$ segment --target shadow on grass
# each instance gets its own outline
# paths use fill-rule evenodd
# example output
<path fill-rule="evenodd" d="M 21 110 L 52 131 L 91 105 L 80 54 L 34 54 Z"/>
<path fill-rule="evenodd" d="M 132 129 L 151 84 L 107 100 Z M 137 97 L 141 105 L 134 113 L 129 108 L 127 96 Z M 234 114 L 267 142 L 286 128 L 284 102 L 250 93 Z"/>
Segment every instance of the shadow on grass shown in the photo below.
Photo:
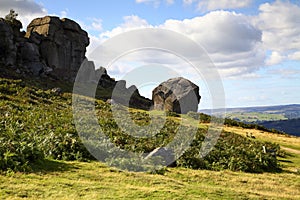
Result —
<path fill-rule="evenodd" d="M 292 161 L 288 160 L 283 160 L 282 159 L 278 160 L 279 162 L 288 163 L 294 163 Z"/>
<path fill-rule="evenodd" d="M 44 159 L 30 164 L 31 169 L 30 172 L 33 173 L 43 173 L 56 172 L 60 172 L 69 171 L 74 169 L 78 169 L 80 167 L 76 167 L 76 166 L 69 163 L 67 163 L 63 161 L 54 160 Z"/>

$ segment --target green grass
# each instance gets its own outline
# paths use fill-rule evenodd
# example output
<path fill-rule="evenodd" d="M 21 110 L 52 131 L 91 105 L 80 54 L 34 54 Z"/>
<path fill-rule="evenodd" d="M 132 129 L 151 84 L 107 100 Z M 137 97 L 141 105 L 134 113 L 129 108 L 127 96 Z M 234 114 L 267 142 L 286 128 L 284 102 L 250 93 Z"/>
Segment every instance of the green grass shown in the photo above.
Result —
<path fill-rule="evenodd" d="M 11 170 L 1 171 L 0 176 L 0 199 L 129 199 L 300 199 L 300 155 L 289 150 L 285 158 L 279 158 L 283 169 L 282 173 L 254 173 L 234 172 L 226 170 L 217 171 L 197 170 L 182 168 L 168 168 L 164 175 L 145 173 L 137 173 L 122 171 L 109 167 L 102 163 L 97 162 L 61 161 L 49 159 L 53 157 L 63 159 L 82 159 L 86 156 L 78 140 L 77 134 L 72 121 L 71 94 L 66 93 L 60 96 L 54 94 L 49 90 L 40 89 L 19 80 L 0 79 L 0 134 L 8 133 L 9 138 L 20 134 L 30 141 L 31 136 L 37 144 L 33 143 L 43 150 L 46 158 L 33 163 L 29 160 L 27 172 L 15 172 Z M 292 137 L 251 129 L 245 129 L 237 127 L 225 127 L 225 131 L 235 139 L 242 139 L 252 145 L 257 141 L 266 142 L 275 142 L 284 147 L 288 147 L 294 150 L 300 150 L 300 138 Z M 201 129 L 207 128 L 208 124 L 200 124 L 195 120 L 183 115 L 182 119 L 174 116 L 168 117 L 170 124 L 175 125 L 182 120 L 186 121 L 189 126 L 197 126 Z M 101 101 L 96 101 L 97 114 L 102 117 L 102 122 L 109 121 L 111 114 L 108 106 Z M 148 117 L 148 112 L 130 108 L 132 117 L 142 125 Z M 245 137 L 246 132 L 252 132 L 255 137 L 252 142 L 240 137 L 235 137 L 235 133 Z M 14 145 L 24 151 L 22 143 L 17 141 Z M 153 116 L 161 116 L 162 112 L 152 111 Z M 224 142 L 231 141 L 229 137 Z M 7 150 L 5 145 L 1 150 Z M 223 147 L 221 142 L 220 147 Z"/>
<path fill-rule="evenodd" d="M 238 172 L 224 171 L 220 171 L 194 170 L 182 168 L 169 168 L 165 175 L 156 175 L 144 173 L 123 172 L 106 166 L 98 162 L 85 163 L 80 162 L 52 161 L 48 161 L 31 173 L 8 173 L 5 175 L 0 175 L 0 197 L 4 199 L 106 199 L 300 199 L 300 176 L 292 173 L 272 173 L 254 174 Z"/>

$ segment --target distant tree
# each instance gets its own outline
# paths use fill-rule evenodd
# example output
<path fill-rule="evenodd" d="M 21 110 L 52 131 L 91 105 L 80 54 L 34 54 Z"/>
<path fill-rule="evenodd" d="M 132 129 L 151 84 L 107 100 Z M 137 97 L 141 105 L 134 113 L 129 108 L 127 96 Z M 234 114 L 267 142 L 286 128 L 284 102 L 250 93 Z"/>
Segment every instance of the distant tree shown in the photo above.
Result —
<path fill-rule="evenodd" d="M 10 9 L 9 15 L 8 13 L 5 17 L 5 21 L 10 24 L 13 28 L 13 29 L 17 29 L 18 30 L 22 28 L 22 23 L 18 20 L 17 19 L 18 13 L 14 12 L 16 11 L 12 9 Z"/>
<path fill-rule="evenodd" d="M 16 10 L 10 9 L 10 13 L 5 16 L 5 20 L 12 23 L 16 20 L 17 20 L 17 18 L 18 14 L 14 11 Z"/>

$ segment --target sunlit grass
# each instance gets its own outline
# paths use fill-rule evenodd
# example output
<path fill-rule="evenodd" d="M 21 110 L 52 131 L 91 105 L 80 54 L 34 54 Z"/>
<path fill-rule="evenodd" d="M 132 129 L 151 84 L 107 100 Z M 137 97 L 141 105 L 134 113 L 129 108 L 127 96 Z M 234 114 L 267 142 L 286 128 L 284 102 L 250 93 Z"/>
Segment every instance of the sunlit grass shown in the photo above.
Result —
<path fill-rule="evenodd" d="M 50 167 L 33 173 L 13 173 L 5 175 L 0 175 L 0 197 L 6 199 L 19 199 L 23 198 L 32 199 L 300 199 L 300 176 L 292 173 L 273 173 L 254 174 L 238 172 L 224 171 L 219 172 L 203 170 L 194 170 L 182 168 L 168 168 L 166 175 L 156 175 L 145 173 L 122 172 L 118 170 L 110 168 L 101 163 L 97 162 L 86 163 L 80 162 L 65 162 L 51 161 L 54 163 L 49 162 Z"/>
<path fill-rule="evenodd" d="M 144 173 L 123 172 L 98 162 L 72 162 L 49 160 L 43 160 L 32 166 L 32 171 L 25 173 L 6 171 L 0 175 L 0 199 L 129 199 L 300 199 L 300 155 L 294 152 L 300 151 L 300 138 L 284 135 L 280 135 L 253 129 L 246 129 L 235 127 L 224 127 L 225 131 L 236 133 L 246 137 L 246 133 L 252 133 L 256 140 L 274 142 L 286 148 L 287 156 L 279 159 L 284 171 L 280 173 L 262 173 L 256 174 L 252 173 L 234 172 L 226 170 L 220 171 L 194 170 L 183 168 L 168 168 L 164 175 Z M 45 134 L 49 131 L 57 130 L 58 135 L 62 135 L 63 131 L 74 132 L 70 127 L 70 119 L 72 119 L 71 94 L 66 92 L 61 96 L 54 95 L 49 91 L 43 91 L 37 88 L 33 89 L 23 87 L 20 81 L 2 79 L 2 85 L 0 95 L 0 103 L 1 119 L 8 123 L 17 119 L 22 125 L 20 129 L 30 130 L 34 133 Z M 181 118 L 169 115 L 168 118 L 178 123 L 183 122 L 188 126 L 194 126 L 206 129 L 210 127 L 210 123 L 203 124 L 185 115 L 181 115 Z M 142 121 L 149 116 L 162 117 L 166 115 L 163 111 L 152 111 L 148 112 L 135 109 L 130 109 L 134 116 L 143 113 L 135 121 Z M 105 119 L 111 117 L 108 109 L 97 110 Z M 95 104 L 97 109 L 104 105 L 103 101 L 97 100 Z M 19 91 L 15 90 L 14 83 L 19 87 Z M 44 126 L 39 126 L 42 121 Z"/>

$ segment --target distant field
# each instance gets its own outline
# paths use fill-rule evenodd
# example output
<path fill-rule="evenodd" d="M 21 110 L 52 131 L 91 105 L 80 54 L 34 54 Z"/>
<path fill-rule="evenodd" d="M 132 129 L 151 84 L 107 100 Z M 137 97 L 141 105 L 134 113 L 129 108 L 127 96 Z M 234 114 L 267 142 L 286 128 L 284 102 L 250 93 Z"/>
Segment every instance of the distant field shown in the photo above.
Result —
<path fill-rule="evenodd" d="M 228 117 L 232 118 L 242 119 L 249 122 L 256 121 L 265 121 L 289 119 L 295 119 L 300 118 L 300 104 L 293 104 L 289 105 L 267 106 L 250 107 L 232 108 L 226 108 L 226 112 Z M 205 110 L 201 110 L 199 111 L 207 114 L 210 114 L 211 110 L 203 109 Z M 217 113 L 220 111 L 216 108 L 213 112 Z"/>
<path fill-rule="evenodd" d="M 268 113 L 250 112 L 246 113 L 240 112 L 236 112 L 238 113 L 228 113 L 226 116 L 229 118 L 234 119 L 245 122 L 250 122 L 267 121 L 274 121 L 283 120 L 287 120 L 288 118 L 283 115 L 285 114 L 276 114 Z"/>
<path fill-rule="evenodd" d="M 300 104 L 293 104 L 291 105 L 270 106 L 260 107 L 256 107 L 234 108 L 230 108 L 226 109 L 226 117 L 232 119 L 243 122 L 249 123 L 253 123 L 257 124 L 262 125 L 270 129 L 275 129 L 296 136 L 300 136 Z M 201 112 L 210 113 L 210 110 L 201 110 Z M 218 109 L 214 111 L 218 113 Z"/>

